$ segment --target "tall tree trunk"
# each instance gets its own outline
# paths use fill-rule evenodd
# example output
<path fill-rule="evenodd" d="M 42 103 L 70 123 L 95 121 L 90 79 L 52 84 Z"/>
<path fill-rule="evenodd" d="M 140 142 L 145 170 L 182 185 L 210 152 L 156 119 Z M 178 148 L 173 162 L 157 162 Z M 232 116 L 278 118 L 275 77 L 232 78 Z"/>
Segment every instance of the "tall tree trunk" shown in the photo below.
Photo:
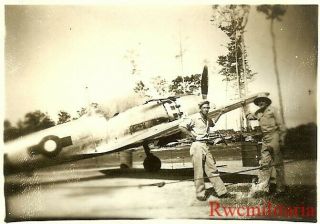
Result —
<path fill-rule="evenodd" d="M 274 19 L 271 19 L 270 30 L 271 35 L 272 39 L 272 47 L 273 53 L 274 67 L 276 76 L 278 92 L 278 95 L 280 107 L 280 112 L 283 123 L 285 124 L 283 108 L 283 104 L 281 90 L 280 81 L 280 77 L 278 69 L 277 58 L 276 46 L 276 41 L 273 27 L 274 25 Z"/>
<path fill-rule="evenodd" d="M 235 58 L 236 62 L 235 60 L 236 72 L 237 79 L 239 94 L 239 98 L 242 98 L 241 87 L 241 79 L 238 66 L 237 49 L 237 40 L 236 38 L 237 36 L 235 31 L 235 45 L 234 43 L 235 49 Z M 244 126 L 243 121 L 243 108 L 240 114 L 240 130 L 242 131 Z"/>
<path fill-rule="evenodd" d="M 248 92 L 247 79 L 246 67 L 245 60 L 245 51 L 244 40 L 243 31 L 241 34 L 241 41 L 242 59 L 243 76 L 244 84 L 244 96 L 247 96 Z M 250 120 L 246 119 L 245 118 L 246 123 L 246 127 L 247 131 L 251 131 L 251 125 Z M 244 115 L 248 113 L 248 105 L 246 105 L 242 107 Z"/>
<path fill-rule="evenodd" d="M 226 95 L 226 102 L 228 99 L 228 79 L 226 82 L 226 86 L 225 90 L 226 94 L 225 97 Z M 228 118 L 227 117 L 228 113 L 225 113 L 225 128 L 227 131 L 228 127 L 227 129 L 228 125 L 227 127 L 228 122 Z"/>

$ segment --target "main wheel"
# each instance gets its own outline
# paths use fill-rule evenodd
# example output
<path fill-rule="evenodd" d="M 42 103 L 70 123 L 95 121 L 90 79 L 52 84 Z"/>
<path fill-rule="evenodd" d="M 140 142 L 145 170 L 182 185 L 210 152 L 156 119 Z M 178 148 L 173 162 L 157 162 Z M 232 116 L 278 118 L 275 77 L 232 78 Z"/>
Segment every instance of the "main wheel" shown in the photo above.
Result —
<path fill-rule="evenodd" d="M 161 166 L 161 160 L 157 157 L 152 154 L 150 154 L 150 155 L 146 157 L 143 163 L 144 169 L 148 172 L 156 172 L 160 170 Z"/>

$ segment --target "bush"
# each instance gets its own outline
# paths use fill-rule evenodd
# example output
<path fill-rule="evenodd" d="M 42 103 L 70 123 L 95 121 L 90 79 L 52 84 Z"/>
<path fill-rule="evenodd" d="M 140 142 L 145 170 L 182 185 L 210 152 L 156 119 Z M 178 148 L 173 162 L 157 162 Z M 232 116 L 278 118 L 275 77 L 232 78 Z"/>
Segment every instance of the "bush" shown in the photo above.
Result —
<path fill-rule="evenodd" d="M 317 125 L 314 123 L 309 123 L 307 124 L 301 125 L 294 128 L 288 129 L 285 141 L 284 153 L 285 157 L 290 158 L 301 158 L 316 159 L 317 157 Z"/>

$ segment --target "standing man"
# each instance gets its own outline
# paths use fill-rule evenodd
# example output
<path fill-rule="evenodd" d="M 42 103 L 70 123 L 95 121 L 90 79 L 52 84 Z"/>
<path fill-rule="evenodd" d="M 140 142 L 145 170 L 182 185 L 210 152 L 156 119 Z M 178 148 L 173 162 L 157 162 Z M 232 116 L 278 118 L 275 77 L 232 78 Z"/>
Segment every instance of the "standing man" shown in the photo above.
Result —
<path fill-rule="evenodd" d="M 271 106 L 272 101 L 268 97 L 264 95 L 260 95 L 254 100 L 254 104 L 260 108 L 253 114 L 250 113 L 246 115 L 247 119 L 252 120 L 258 120 L 260 125 L 263 136 L 262 141 L 261 156 L 261 160 L 259 161 L 261 169 L 259 170 L 258 181 L 257 185 L 254 185 L 252 190 L 253 196 L 257 196 L 260 193 L 265 194 L 269 193 L 270 181 L 271 176 L 272 172 L 272 168 L 275 167 L 276 171 L 276 194 L 281 194 L 284 192 L 285 188 L 284 171 L 282 154 L 280 150 L 280 144 L 283 144 L 285 136 L 286 130 L 275 107 Z"/>
<path fill-rule="evenodd" d="M 200 112 L 193 117 L 180 125 L 181 131 L 192 137 L 193 141 L 190 149 L 190 153 L 194 169 L 194 179 L 196 191 L 196 195 L 197 199 L 204 202 L 207 198 L 205 194 L 205 185 L 203 175 L 203 167 L 205 172 L 213 186 L 219 198 L 225 198 L 230 196 L 224 184 L 219 175 L 218 169 L 216 168 L 214 159 L 209 151 L 208 141 L 209 133 L 209 128 L 214 126 L 216 122 L 219 118 L 222 115 L 223 111 L 216 117 L 214 121 L 207 116 L 210 108 L 209 105 L 209 101 L 202 101 L 199 105 Z"/>

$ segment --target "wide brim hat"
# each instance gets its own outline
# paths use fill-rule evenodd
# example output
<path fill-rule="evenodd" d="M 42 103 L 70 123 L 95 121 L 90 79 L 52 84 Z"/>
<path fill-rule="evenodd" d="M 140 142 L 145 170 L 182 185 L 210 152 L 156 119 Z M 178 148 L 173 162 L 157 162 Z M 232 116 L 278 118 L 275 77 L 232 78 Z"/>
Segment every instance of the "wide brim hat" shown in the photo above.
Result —
<path fill-rule="evenodd" d="M 263 101 L 267 103 L 267 105 L 270 105 L 272 103 L 271 99 L 264 95 L 262 96 L 258 96 L 255 100 L 254 98 L 254 102 L 253 100 L 254 104 L 258 106 L 258 103 L 261 101 Z"/>

